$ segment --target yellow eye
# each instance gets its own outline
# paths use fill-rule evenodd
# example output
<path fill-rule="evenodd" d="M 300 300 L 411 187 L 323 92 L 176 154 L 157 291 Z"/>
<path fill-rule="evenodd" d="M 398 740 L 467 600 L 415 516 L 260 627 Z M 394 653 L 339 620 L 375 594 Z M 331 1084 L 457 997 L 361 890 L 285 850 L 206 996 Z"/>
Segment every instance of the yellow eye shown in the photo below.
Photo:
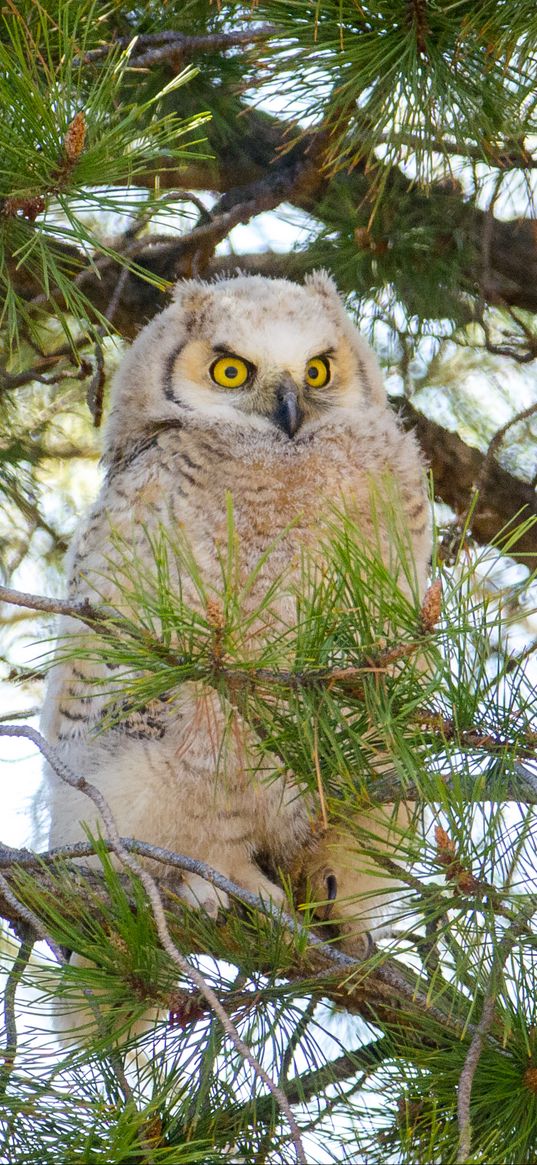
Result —
<path fill-rule="evenodd" d="M 331 370 L 329 358 L 325 356 L 319 356 L 310 360 L 306 366 L 305 377 L 306 384 L 311 387 L 322 388 L 326 386 L 329 382 L 331 377 Z"/>
<path fill-rule="evenodd" d="M 252 367 L 245 360 L 233 355 L 226 355 L 218 358 L 211 366 L 210 371 L 211 378 L 219 387 L 231 389 L 239 388 L 244 385 L 251 375 Z"/>

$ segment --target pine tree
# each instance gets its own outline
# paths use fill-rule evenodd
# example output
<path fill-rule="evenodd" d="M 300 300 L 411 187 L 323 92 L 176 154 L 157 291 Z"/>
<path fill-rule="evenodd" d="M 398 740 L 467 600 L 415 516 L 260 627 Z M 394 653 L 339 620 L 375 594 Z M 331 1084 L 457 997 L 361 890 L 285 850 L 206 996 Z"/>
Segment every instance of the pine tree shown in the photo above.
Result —
<path fill-rule="evenodd" d="M 117 2 L 113 0 L 9 0 L 0 13 L 0 274 L 1 540 L 5 698 L 0 736 L 24 736 L 46 754 L 49 746 L 29 724 L 47 666 L 59 600 L 24 594 L 29 577 L 59 595 L 58 569 L 80 505 L 91 494 L 107 386 L 124 344 L 162 307 L 175 279 L 243 270 L 299 278 L 316 266 L 328 266 L 385 363 L 394 405 L 419 436 L 432 466 L 438 520 L 431 586 L 422 605 L 404 599 L 342 513 L 326 521 L 327 569 L 321 581 L 305 561 L 296 629 L 245 656 L 232 510 L 220 592 L 210 597 L 185 545 L 154 544 L 158 590 L 149 591 L 124 553 L 125 607 L 120 617 L 95 607 L 74 612 L 97 633 L 75 649 L 114 658 L 130 709 L 194 679 L 218 692 L 254 728 L 260 761 L 269 754 L 294 771 L 318 803 L 320 823 L 344 821 L 352 832 L 354 806 L 413 802 L 417 820 L 389 854 L 374 830 L 355 829 L 356 841 L 378 871 L 403 882 L 396 935 L 359 959 L 343 952 L 337 929 L 315 916 L 313 887 L 299 877 L 288 888 L 295 912 L 282 915 L 228 883 L 233 906 L 216 921 L 182 906 L 170 880 L 139 867 L 148 847 L 116 838 L 114 825 L 60 856 L 13 849 L 1 836 L 0 909 L 3 918 L 4 1034 L 0 1054 L 0 1160 L 10 1163 L 352 1162 L 520 1162 L 537 1153 L 535 803 L 537 799 L 535 671 L 535 394 L 537 237 L 532 216 L 536 8 L 526 0 L 468 2 L 316 0 Z M 81 998 L 86 1003 L 86 1039 L 65 1050 L 52 1041 L 45 1017 Z M 173 600 L 167 571 L 178 554 L 204 597 L 204 616 Z M 286 252 L 256 245 L 234 228 L 264 224 L 295 239 Z M 160 854 L 179 876 L 189 859 Z M 83 858 L 97 852 L 101 871 L 89 870 Z"/>

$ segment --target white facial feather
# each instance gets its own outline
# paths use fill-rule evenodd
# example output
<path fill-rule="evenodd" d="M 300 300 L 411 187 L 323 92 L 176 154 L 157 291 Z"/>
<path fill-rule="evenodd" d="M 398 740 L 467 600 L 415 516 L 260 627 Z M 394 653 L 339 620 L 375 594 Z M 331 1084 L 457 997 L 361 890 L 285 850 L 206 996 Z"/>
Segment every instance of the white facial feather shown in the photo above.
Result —
<path fill-rule="evenodd" d="M 371 350 L 349 320 L 332 280 L 319 272 L 300 286 L 283 280 L 258 277 L 240 277 L 208 284 L 188 281 L 178 285 L 172 304 L 142 331 L 127 354 L 115 380 L 105 443 L 115 450 L 139 438 L 150 425 L 176 419 L 188 412 L 190 421 L 215 421 L 269 433 L 272 427 L 259 407 L 248 408 L 243 394 L 214 387 L 208 374 L 212 348 L 218 346 L 253 363 L 265 385 L 287 372 L 299 385 L 303 383 L 307 363 L 312 357 L 331 351 L 334 390 L 321 416 L 315 417 L 315 425 L 337 421 L 337 410 L 356 409 L 369 401 L 383 403 L 385 396 L 379 369 Z M 204 359 L 200 353 L 196 367 L 188 358 L 192 344 L 206 345 Z"/>

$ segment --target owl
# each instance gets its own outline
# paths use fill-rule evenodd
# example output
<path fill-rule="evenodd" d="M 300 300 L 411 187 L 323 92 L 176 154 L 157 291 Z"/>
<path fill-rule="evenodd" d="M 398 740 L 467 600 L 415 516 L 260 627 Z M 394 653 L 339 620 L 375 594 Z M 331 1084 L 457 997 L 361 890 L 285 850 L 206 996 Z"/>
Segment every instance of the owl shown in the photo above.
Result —
<path fill-rule="evenodd" d="M 365 539 L 375 534 L 382 556 L 396 569 L 391 533 L 371 511 L 371 483 L 388 476 L 394 483 L 411 544 L 419 590 L 425 589 L 431 538 L 422 460 L 413 435 L 403 432 L 387 402 L 376 358 L 347 316 L 333 281 L 324 272 L 315 272 L 301 286 L 286 280 L 242 275 L 213 282 L 185 281 L 177 285 L 171 304 L 138 334 L 113 380 L 104 451 L 104 480 L 97 500 L 79 526 L 69 556 L 69 598 L 122 608 L 119 556 L 128 549 L 149 587 L 156 568 L 149 547 L 157 532 L 185 536 L 209 592 L 216 593 L 221 582 L 221 549 L 227 538 L 228 499 L 231 494 L 243 576 L 256 578 L 245 601 L 247 615 L 282 574 L 291 581 L 273 597 L 270 617 L 288 628 L 297 617 L 292 584 L 298 580 L 301 549 L 317 545 L 322 521 L 330 507 L 345 504 Z M 98 786 L 111 807 L 120 833 L 202 860 L 240 886 L 278 905 L 284 902 L 283 890 L 259 865 L 260 855 L 270 855 L 266 869 L 290 869 L 310 837 L 313 806 L 290 772 L 252 764 L 248 730 L 229 732 L 229 716 L 218 695 L 193 683 L 184 684 L 171 701 L 165 698 L 105 724 L 110 686 L 118 680 L 114 665 L 90 663 L 82 651 L 79 658 L 59 657 L 51 672 L 41 729 L 68 764 Z M 47 771 L 44 788 L 50 819 L 50 846 L 59 846 L 84 838 L 84 822 L 96 833 L 100 825 L 94 804 Z M 225 895 L 196 874 L 185 874 L 180 890 L 186 901 L 214 915 L 228 904 Z M 376 889 L 366 869 L 349 875 L 348 842 L 343 842 L 345 894 Z M 192 581 L 177 568 L 176 599 L 200 607 L 202 600 Z M 59 629 L 63 649 L 70 634 L 80 636 L 80 624 L 66 618 Z M 361 930 L 383 922 L 372 897 Z M 266 629 L 252 623 L 251 648 Z M 337 867 L 337 853 L 330 853 L 330 867 Z"/>

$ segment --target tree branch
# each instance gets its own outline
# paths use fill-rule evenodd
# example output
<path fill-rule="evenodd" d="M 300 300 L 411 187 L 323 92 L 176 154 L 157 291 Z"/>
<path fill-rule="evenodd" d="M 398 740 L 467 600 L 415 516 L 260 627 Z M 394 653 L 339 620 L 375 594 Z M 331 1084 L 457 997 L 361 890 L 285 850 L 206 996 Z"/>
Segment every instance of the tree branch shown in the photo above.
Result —
<path fill-rule="evenodd" d="M 36 937 L 34 931 L 20 924 L 19 929 L 21 939 L 19 948 L 16 957 L 8 974 L 4 991 L 4 1023 L 6 1042 L 2 1054 L 4 1061 L 0 1075 L 0 1096 L 5 1094 L 15 1063 L 18 1041 L 18 1036 L 15 1009 L 16 992 L 31 956 Z"/>
<path fill-rule="evenodd" d="M 234 30 L 203 35 L 189 35 L 175 30 L 162 30 L 157 32 L 141 34 L 137 36 L 129 58 L 129 65 L 137 68 L 150 67 L 167 59 L 176 68 L 186 61 L 205 53 L 215 53 L 265 40 L 274 33 L 274 26 L 267 24 L 242 30 Z M 132 42 L 134 37 L 118 37 L 108 44 L 88 51 L 81 57 L 73 60 L 73 66 L 104 62 L 111 52 L 127 49 Z"/>
<path fill-rule="evenodd" d="M 508 958 L 517 940 L 525 928 L 530 917 L 535 911 L 535 902 L 521 910 L 516 920 L 509 926 L 494 953 L 488 988 L 484 999 L 481 1017 L 471 1041 L 459 1080 L 458 1089 L 457 1110 L 459 1130 L 459 1141 L 457 1157 L 457 1165 L 464 1165 L 471 1158 L 471 1097 L 474 1078 L 486 1039 L 493 1025 L 503 969 Z"/>
<path fill-rule="evenodd" d="M 220 687 L 223 681 L 227 686 L 230 700 L 236 705 L 237 694 L 247 689 L 279 689 L 292 692 L 314 688 L 341 689 L 363 699 L 363 675 L 380 673 L 397 661 L 416 653 L 429 635 L 423 623 L 414 640 L 379 652 L 376 658 L 369 655 L 361 665 L 313 668 L 296 671 L 277 671 L 262 667 L 255 668 L 249 662 L 244 668 L 224 666 L 221 661 L 213 669 L 202 661 L 197 672 L 189 672 L 187 679 L 198 678 Z M 51 598 L 20 592 L 0 585 L 0 600 L 29 609 L 72 617 L 109 638 L 121 640 L 123 629 L 129 637 L 139 639 L 148 650 L 152 650 L 172 668 L 186 665 L 187 659 L 176 654 L 144 629 L 137 629 L 121 615 L 94 607 L 87 599 L 81 602 Z M 414 714 L 415 722 L 428 728 L 433 736 L 444 744 L 454 741 L 461 749 L 480 750 L 494 757 L 512 752 L 513 744 L 509 738 L 484 732 L 478 728 L 459 729 L 454 721 L 419 707 Z M 406 798 L 419 801 L 424 797 L 418 786 L 403 782 L 395 769 L 376 776 L 372 793 L 377 804 L 389 803 L 399 798 L 403 792 Z M 514 764 L 516 775 L 505 788 L 504 799 L 530 804 L 537 802 L 537 779 L 518 759 Z M 534 760 L 537 743 L 537 734 L 529 729 L 521 734 L 517 750 L 519 758 Z M 497 790 L 490 794 L 480 789 L 480 800 L 497 799 Z M 425 595 L 424 609 L 433 585 Z M 473 792 L 475 782 L 471 780 L 469 793 Z M 451 779 L 448 775 L 445 782 L 447 788 Z"/>
<path fill-rule="evenodd" d="M 5 602 L 35 611 L 73 617 L 93 628 L 107 625 L 106 615 L 93 606 L 86 600 L 78 602 L 53 598 L 22 592 L 0 585 L 0 602 Z"/>
<path fill-rule="evenodd" d="M 405 427 L 414 431 L 430 463 L 437 495 L 460 515 L 465 514 L 474 495 L 476 483 L 481 482 L 478 501 L 472 515 L 471 529 L 478 541 L 484 543 L 493 541 L 507 525 L 517 519 L 535 518 L 535 522 L 508 551 L 512 557 L 534 569 L 537 562 L 537 494 L 534 485 L 510 474 L 495 459 L 468 445 L 454 432 L 450 432 L 429 418 L 407 400 L 402 403 L 398 399 L 397 404 Z"/>
<path fill-rule="evenodd" d="M 419 980 L 410 969 L 390 958 L 369 967 L 329 944 L 294 918 L 229 880 L 205 863 L 138 840 L 120 838 L 124 850 L 165 866 L 196 873 L 247 907 L 270 917 L 303 944 L 307 952 L 286 972 L 291 980 L 303 983 L 316 998 L 333 1000 L 352 1013 L 358 1013 L 371 1022 L 381 1021 L 414 1029 L 417 1015 L 426 1012 L 428 1019 L 439 1024 L 439 1030 L 450 1029 L 459 1039 L 464 1029 L 449 1010 L 436 1005 L 422 992 Z M 95 854 L 95 849 L 86 841 L 38 854 L 0 844 L 0 891 L 0 914 L 12 923 L 26 921 L 25 908 L 11 892 L 8 897 L 2 888 L 10 883 L 11 870 L 24 869 L 31 871 L 36 881 L 50 890 L 43 867 Z M 73 866 L 73 875 L 89 879 L 92 886 L 101 879 L 97 871 Z M 55 949 L 43 924 L 39 922 L 40 936 Z M 169 882 L 156 880 L 161 892 L 170 891 Z M 117 852 L 109 840 L 102 843 L 108 852 Z M 168 908 L 176 915 L 177 903 L 175 895 Z M 32 729 L 16 735 L 38 735 Z M 95 909 L 95 895 L 91 894 L 92 909 Z"/>
<path fill-rule="evenodd" d="M 58 777 L 69 786 L 85 794 L 94 803 L 100 814 L 112 849 L 119 861 L 141 881 L 151 906 L 158 934 L 163 948 L 182 973 L 194 983 L 220 1021 L 224 1030 L 243 1059 L 250 1065 L 254 1072 L 268 1087 L 289 1125 L 297 1159 L 300 1165 L 308 1165 L 297 1123 L 284 1091 L 274 1081 L 242 1038 L 214 991 L 197 968 L 193 967 L 177 948 L 170 934 L 161 897 L 155 880 L 123 845 L 108 803 L 98 788 L 81 775 L 76 775 L 40 733 L 30 727 L 0 725 L 0 736 L 23 736 L 35 743 Z M 28 921 L 35 930 L 34 916 L 24 906 Z M 6 897 L 6 881 L 0 874 L 0 888 Z"/>

